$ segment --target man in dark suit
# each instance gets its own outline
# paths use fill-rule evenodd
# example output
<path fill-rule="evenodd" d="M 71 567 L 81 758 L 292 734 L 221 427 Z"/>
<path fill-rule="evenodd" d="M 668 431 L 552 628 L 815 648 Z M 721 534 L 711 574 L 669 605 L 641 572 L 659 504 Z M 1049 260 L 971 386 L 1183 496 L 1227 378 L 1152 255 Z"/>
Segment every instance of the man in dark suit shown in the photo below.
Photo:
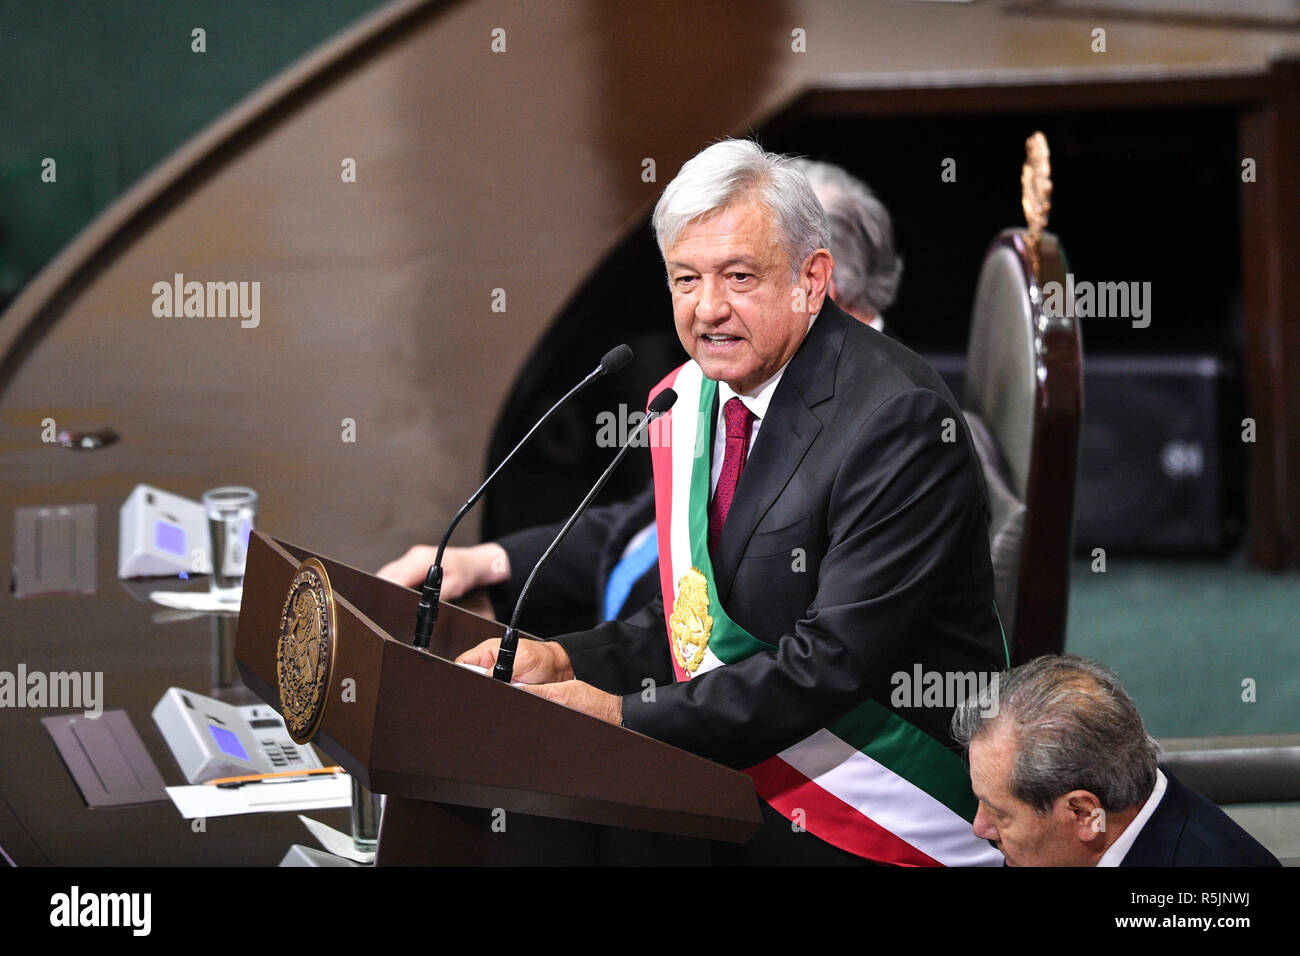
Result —
<path fill-rule="evenodd" d="M 953 735 L 968 746 L 972 782 L 980 804 L 973 833 L 996 843 L 1013 866 L 1277 866 L 1278 860 L 1211 801 L 1183 786 L 1171 773 L 1157 765 L 1158 744 L 1146 733 L 1138 712 L 1114 673 L 1102 665 L 1076 657 L 1050 655 L 1037 658 L 1000 676 L 996 689 L 996 707 L 981 709 L 974 700 L 954 712 Z"/>
<path fill-rule="evenodd" d="M 633 618 L 548 642 L 521 642 L 513 675 L 546 697 L 749 772 L 769 808 L 769 826 L 735 860 L 970 864 L 995 862 L 997 856 L 968 832 L 975 804 L 948 732 L 951 698 L 900 692 L 899 676 L 973 674 L 1005 667 L 1006 653 L 994 606 L 980 469 L 956 404 L 936 373 L 909 350 L 841 312 L 825 295 L 832 266 L 825 213 L 799 169 L 749 142 L 730 140 L 711 146 L 685 165 L 656 206 L 655 226 L 666 261 L 678 336 L 693 360 L 669 377 L 680 398 L 658 440 L 652 436 L 660 543 L 661 598 Z M 488 667 L 496 660 L 496 642 L 488 641 L 461 658 Z"/>
<path fill-rule="evenodd" d="M 1142 829 L 1119 865 L 1127 866 L 1279 866 L 1279 861 L 1216 805 L 1200 794 L 1185 787 L 1168 769 L 1160 768 L 1167 781 L 1166 789 L 1153 814 Z"/>
<path fill-rule="evenodd" d="M 654 495 L 652 486 L 629 500 L 589 508 L 572 529 L 534 583 L 522 629 L 542 637 L 632 615 L 660 594 L 657 541 L 654 529 Z M 884 314 L 896 297 L 904 263 L 895 251 L 892 217 L 868 185 L 839 166 L 825 162 L 796 159 L 795 166 L 804 172 L 827 215 L 834 266 L 827 293 L 849 315 L 898 340 L 894 324 L 886 324 Z M 487 588 L 497 617 L 508 621 L 531 569 L 563 526 L 563 522 L 522 529 L 483 545 L 446 549 L 443 560 L 443 600 L 455 600 L 475 588 Z M 418 587 L 435 557 L 436 547 L 416 545 L 400 558 L 380 568 L 378 575 L 406 586 Z"/>

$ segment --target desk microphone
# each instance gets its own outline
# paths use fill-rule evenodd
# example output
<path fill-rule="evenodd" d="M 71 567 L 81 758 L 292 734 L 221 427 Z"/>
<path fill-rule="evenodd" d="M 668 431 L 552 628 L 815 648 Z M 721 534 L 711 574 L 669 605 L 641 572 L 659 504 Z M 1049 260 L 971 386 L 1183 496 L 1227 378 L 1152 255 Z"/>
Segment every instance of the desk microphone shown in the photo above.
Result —
<path fill-rule="evenodd" d="M 585 511 L 604 486 L 612 473 L 651 422 L 669 410 L 678 398 L 676 392 L 670 388 L 664 388 L 650 403 L 647 416 L 634 430 L 613 460 L 565 524 L 533 568 L 522 589 L 509 625 L 502 638 L 492 675 L 494 679 L 511 682 L 519 635 L 517 624 L 521 610 L 531 585 L 539 572 L 578 519 Z"/>
<path fill-rule="evenodd" d="M 608 351 L 602 358 L 598 366 L 553 405 L 534 425 L 511 451 L 502 460 L 478 489 L 457 512 L 443 535 L 437 551 L 435 561 L 428 570 L 422 589 L 413 645 L 420 648 L 428 648 L 438 613 L 443 573 L 442 565 L 443 555 L 454 529 L 500 471 L 557 409 L 593 381 L 607 374 L 620 370 L 630 362 L 633 356 L 632 351 L 625 343 Z"/>

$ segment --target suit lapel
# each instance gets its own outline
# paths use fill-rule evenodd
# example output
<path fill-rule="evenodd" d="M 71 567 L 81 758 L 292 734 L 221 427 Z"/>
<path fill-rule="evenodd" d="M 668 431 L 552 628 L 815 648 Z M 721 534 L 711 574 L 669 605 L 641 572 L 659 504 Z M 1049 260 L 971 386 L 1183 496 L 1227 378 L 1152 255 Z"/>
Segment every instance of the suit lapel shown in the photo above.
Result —
<path fill-rule="evenodd" d="M 728 599 L 741 559 L 757 526 L 790 481 L 823 426 L 811 408 L 834 394 L 834 377 L 847 322 L 853 322 L 827 299 L 825 306 L 779 382 L 748 457 L 713 560 L 714 575 L 720 602 Z"/>
<path fill-rule="evenodd" d="M 1188 806 L 1182 786 L 1168 770 L 1162 767 L 1166 780 L 1166 790 L 1161 800 L 1121 862 L 1120 867 L 1173 866 L 1175 858 L 1175 851 L 1188 818 Z"/>

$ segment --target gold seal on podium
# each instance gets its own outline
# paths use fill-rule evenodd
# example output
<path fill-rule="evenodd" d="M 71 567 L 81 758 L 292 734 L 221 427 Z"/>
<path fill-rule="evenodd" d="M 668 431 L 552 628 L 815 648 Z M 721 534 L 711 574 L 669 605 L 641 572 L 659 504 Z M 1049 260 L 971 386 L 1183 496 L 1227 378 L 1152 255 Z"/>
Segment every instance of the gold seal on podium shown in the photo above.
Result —
<path fill-rule="evenodd" d="M 283 718 L 292 739 L 299 744 L 306 743 L 314 736 L 325 710 L 336 636 L 334 600 L 326 569 L 316 558 L 305 560 L 297 569 L 282 609 L 276 658 L 276 666 Z"/>

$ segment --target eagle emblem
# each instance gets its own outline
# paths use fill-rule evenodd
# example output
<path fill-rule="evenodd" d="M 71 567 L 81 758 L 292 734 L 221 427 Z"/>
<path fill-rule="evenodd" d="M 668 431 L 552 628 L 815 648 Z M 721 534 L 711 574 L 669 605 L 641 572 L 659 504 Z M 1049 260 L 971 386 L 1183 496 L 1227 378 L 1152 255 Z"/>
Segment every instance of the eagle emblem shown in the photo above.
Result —
<path fill-rule="evenodd" d="M 314 735 L 324 711 L 336 636 L 333 597 L 325 568 L 315 559 L 309 559 L 299 566 L 288 591 L 281 615 L 276 660 L 282 715 L 291 736 L 296 743 L 306 743 Z"/>
<path fill-rule="evenodd" d="M 678 664 L 691 675 L 700 667 L 711 635 L 713 620 L 709 613 L 710 603 L 707 578 L 696 568 L 692 566 L 681 578 L 678 584 L 677 595 L 670 618 L 670 634 L 674 656 Z"/>

